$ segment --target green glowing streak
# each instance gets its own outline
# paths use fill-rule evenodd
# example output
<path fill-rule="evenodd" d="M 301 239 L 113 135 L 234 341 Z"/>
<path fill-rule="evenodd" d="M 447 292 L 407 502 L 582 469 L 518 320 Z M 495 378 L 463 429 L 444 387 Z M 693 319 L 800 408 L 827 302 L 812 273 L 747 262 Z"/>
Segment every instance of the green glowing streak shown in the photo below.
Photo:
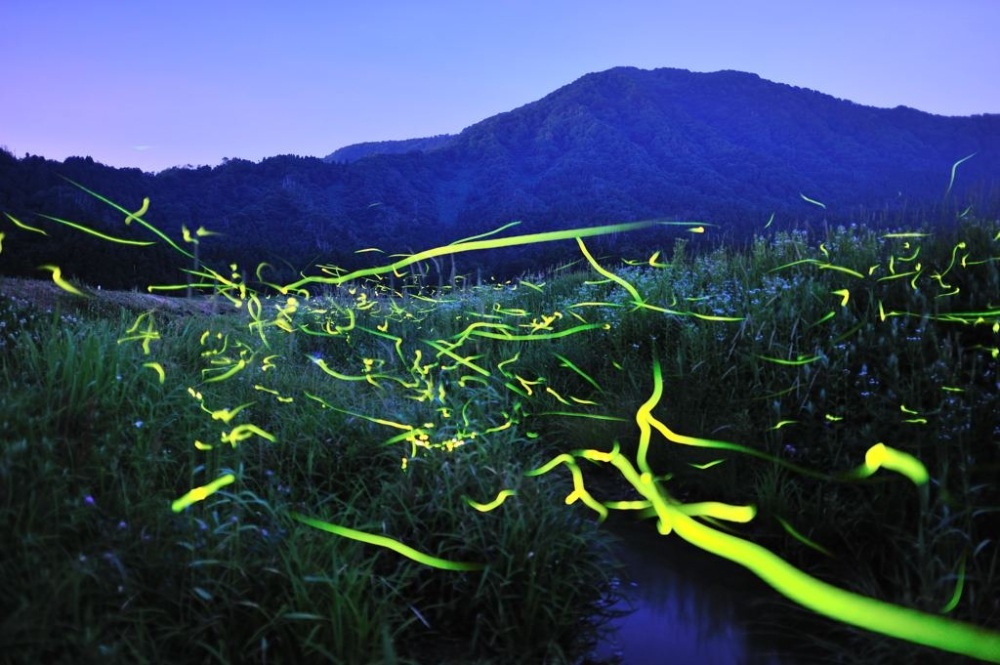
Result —
<path fill-rule="evenodd" d="M 949 613 L 956 608 L 963 592 L 965 578 L 966 558 L 966 553 L 963 553 L 960 563 L 955 589 L 951 598 L 941 609 L 941 613 Z"/>
<path fill-rule="evenodd" d="M 128 334 L 134 333 L 139 330 L 139 327 L 143 321 L 147 321 L 148 325 L 147 332 L 154 332 L 153 327 L 153 322 L 149 312 L 145 312 L 138 316 L 132 326 L 125 331 Z"/>
<path fill-rule="evenodd" d="M 601 414 L 593 414 L 576 412 L 556 411 L 537 412 L 533 415 L 542 416 L 555 416 L 572 417 L 587 418 L 597 420 L 616 422 L 628 422 L 628 419 L 620 417 Z"/>
<path fill-rule="evenodd" d="M 157 373 L 159 382 L 160 384 L 164 384 L 166 378 L 164 369 L 160 363 L 156 362 L 148 362 L 143 364 L 143 366 L 152 369 Z"/>
<path fill-rule="evenodd" d="M 441 354 L 447 355 L 461 364 L 486 377 L 490 377 L 491 373 L 487 370 L 472 362 L 472 358 L 476 358 L 479 356 L 461 357 L 449 349 L 445 348 L 436 342 L 427 340 L 422 341 L 436 350 Z"/>
<path fill-rule="evenodd" d="M 513 227 L 520 225 L 521 221 L 515 221 L 504 225 L 494 230 L 471 236 L 454 241 L 449 245 L 457 245 L 467 243 L 471 241 L 480 240 L 495 235 Z"/>
<path fill-rule="evenodd" d="M 714 460 L 702 464 L 692 463 L 688 465 L 699 470 L 706 470 L 723 463 L 728 460 L 721 458 Z"/>
<path fill-rule="evenodd" d="M 619 453 L 617 443 L 613 452 L 577 451 L 570 455 L 561 455 L 546 465 L 526 475 L 540 475 L 564 464 L 572 474 L 574 489 L 566 499 L 568 505 L 580 499 L 604 518 L 609 509 L 629 509 L 650 510 L 658 517 L 660 533 L 666 534 L 672 530 L 696 546 L 744 565 L 788 597 L 822 614 L 872 630 L 943 649 L 1000 661 L 1000 634 L 972 626 L 892 605 L 847 592 L 810 577 L 762 547 L 710 527 L 719 519 L 748 523 L 755 515 L 754 506 L 736 506 L 715 502 L 683 504 L 669 496 L 661 483 L 670 476 L 653 476 L 646 460 L 652 429 L 657 429 L 671 442 L 735 451 L 774 461 L 790 468 L 799 468 L 743 446 L 674 434 L 651 414 L 662 395 L 662 376 L 658 361 L 654 367 L 654 393 L 640 408 L 635 417 L 641 431 L 639 451 L 636 462 L 641 474 Z M 457 241 L 451 245 L 409 256 L 391 265 L 344 276 L 338 270 L 335 278 L 305 278 L 297 284 L 312 282 L 338 284 L 362 274 L 383 274 L 425 259 L 465 251 L 575 238 L 588 261 L 598 272 L 621 285 L 632 295 L 636 308 L 647 308 L 654 311 L 695 317 L 713 321 L 740 321 L 742 318 L 709 316 L 690 312 L 676 312 L 646 304 L 634 287 L 625 280 L 602 268 L 586 250 L 581 237 L 600 233 L 627 230 L 651 223 L 638 223 L 634 225 L 616 225 L 578 231 L 557 232 L 486 241 L 480 239 L 496 234 L 512 224 L 488 233 Z M 573 456 L 613 464 L 644 497 L 643 501 L 598 503 L 584 488 L 582 473 Z M 392 539 L 293 514 L 293 518 L 307 525 L 345 537 L 389 548 L 425 565 L 452 570 L 482 570 L 483 564 L 453 562 L 423 554 Z M 867 451 L 864 465 L 850 475 L 854 477 L 868 477 L 883 467 L 906 476 L 917 485 L 926 488 L 928 477 L 926 469 L 914 456 L 878 443 Z M 472 362 L 482 356 L 459 357 L 454 351 L 470 335 L 497 339 L 518 341 L 544 339 L 602 326 L 595 324 L 584 325 L 549 335 L 524 335 L 518 336 L 479 331 L 470 326 L 453 345 L 442 340 L 424 342 L 439 351 L 438 358 L 445 355 L 491 379 L 490 373 Z M 212 494 L 235 480 L 231 473 L 209 484 L 192 490 L 172 504 L 174 512 L 178 512 Z M 187 271 L 194 275 L 210 278 L 209 286 L 224 284 L 228 287 L 218 291 L 240 307 L 246 298 L 245 285 L 229 281 L 213 271 L 202 272 Z M 222 440 L 233 444 L 255 435 L 274 442 L 276 438 L 253 425 L 241 425 L 222 435 Z M 276 326 L 290 333 L 297 330 L 319 335 L 301 326 L 293 328 L 291 322 L 295 307 L 290 297 L 288 307 L 279 310 L 277 319 L 266 324 Z M 429 431 L 364 416 L 359 417 L 407 430 L 393 440 L 420 438 L 425 446 Z M 961 313 L 930 317 L 936 320 L 989 325 L 974 313 Z M 478 510 L 492 510 L 516 492 L 504 489 L 491 504 L 479 504 L 464 496 L 470 506 Z M 812 263 L 821 269 L 836 270 L 853 276 L 864 277 L 859 273 L 843 267 L 808 259 L 782 267 L 803 263 Z M 953 598 L 942 611 L 949 611 L 957 605 L 964 582 L 964 556 Z M 516 357 L 498 364 L 499 371 L 509 378 L 518 379 L 526 390 L 542 381 L 527 381 L 500 366 L 515 361 Z M 242 359 L 237 362 L 225 361 L 229 366 L 224 374 L 205 381 L 220 381 L 243 369 L 246 361 Z M 787 522 L 780 520 L 788 533 L 805 544 L 825 553 L 830 553 L 797 532 Z M 624 421 L 623 419 L 593 414 L 551 412 L 537 415 L 560 415 Z M 209 411 L 213 417 L 227 422 L 247 404 L 232 410 Z M 149 200 L 145 198 L 142 209 L 132 214 L 115 205 L 126 214 L 126 225 L 133 219 L 147 226 L 139 217 L 148 209 Z M 759 356 L 777 364 L 800 365 L 818 359 L 801 357 L 793 361 Z M 62 284 L 58 266 L 44 266 L 53 271 L 53 280 L 63 288 L 79 293 L 69 283 Z M 401 338 L 361 328 L 365 332 L 393 340 L 402 361 Z M 263 338 L 263 321 L 259 318 L 260 305 L 258 300 L 255 313 L 247 306 Z M 154 338 L 151 322 L 149 331 L 141 331 L 135 339 L 143 339 L 148 354 L 148 342 Z M 595 382 L 566 359 L 557 355 L 569 367 L 600 390 Z M 910 286 L 916 287 L 916 280 L 922 273 L 918 264 L 915 271 L 894 277 L 914 276 Z M 126 244 L 152 244 L 116 239 L 92 232 L 106 240 Z M 525 310 L 503 310 L 498 307 L 497 312 L 510 315 L 528 315 Z M 158 363 L 144 363 L 156 371 L 163 383 L 164 371 Z M 519 421 L 508 418 L 507 423 L 485 431 L 492 432 L 507 428 Z M 374 302 L 358 302 L 354 307 L 360 311 L 375 306 Z M 460 382 L 462 386 L 467 379 L 487 385 L 486 381 L 478 377 L 463 376 Z M 953 268 L 957 257 L 957 246 L 952 255 L 952 261 L 944 275 Z M 294 284 L 278 289 L 283 293 L 297 290 Z M 511 326 L 496 324 L 493 329 L 506 332 Z M 23 225 L 11 216 L 7 215 L 16 224 L 28 230 L 43 232 Z M 511 384 L 506 385 L 523 396 L 528 394 Z M 916 316 L 908 313 L 891 312 L 888 316 Z M 153 229 L 159 235 L 184 254 L 170 239 Z M 823 204 L 801 195 L 804 200 L 826 208 Z M 548 330 L 549 319 L 543 325 L 532 330 Z M 841 292 L 846 306 L 849 293 L 846 289 Z M 212 449 L 196 440 L 195 445 L 201 449 Z M 971 155 L 953 165 L 952 181 L 955 175 L 955 168 Z M 886 317 L 880 301 L 879 312 L 883 321 Z M 141 316 L 129 333 L 137 332 Z M 81 187 L 85 191 L 112 205 L 109 201 Z M 538 286 L 523 282 L 529 288 L 541 290 Z M 934 275 L 943 288 L 942 275 Z M 49 218 L 61 223 L 74 224 L 57 218 Z M 915 260 L 919 247 L 912 257 L 900 261 Z M 74 225 L 89 234 L 93 230 Z M 221 354 L 225 349 L 203 353 Z M 348 311 L 353 328 L 353 311 Z M 566 403 L 559 395 L 549 389 L 558 399 Z M 822 253 L 828 254 L 826 247 L 820 246 Z M 700 466 L 706 468 L 722 460 Z M 426 376 L 426 370 L 419 370 L 420 376 Z M 202 372 L 223 371 L 210 368 Z M 362 377 L 370 381 L 372 375 L 367 374 Z M 443 401 L 445 394 L 442 389 L 439 396 Z M 238 291 L 238 298 L 228 291 Z M 1000 311 L 994 310 L 989 313 L 996 316 Z M 309 397 L 328 405 L 308 393 Z M 916 413 L 903 407 L 905 413 Z M 827 415 L 828 420 L 841 419 Z M 782 421 L 775 429 L 790 421 Z M 693 519 L 698 517 L 709 525 Z M 191 235 L 185 230 L 186 240 Z M 999 350 L 992 349 L 995 357 Z M 456 369 L 457 365 L 443 369 Z"/>
<path fill-rule="evenodd" d="M 607 508 L 615 510 L 647 510 L 651 505 L 650 501 L 640 500 L 629 500 L 627 501 L 608 501 L 603 503 Z"/>
<path fill-rule="evenodd" d="M 644 494 L 649 494 L 657 510 L 669 515 L 674 531 L 683 539 L 704 550 L 730 560 L 747 568 L 788 598 L 813 611 L 839 621 L 908 641 L 1000 663 L 1000 634 L 978 627 L 887 603 L 846 591 L 805 574 L 765 548 L 701 524 L 669 504 L 655 493 L 652 485 L 639 483 Z"/>
<path fill-rule="evenodd" d="M 956 175 L 957 169 L 960 164 L 970 159 L 978 153 L 973 153 L 959 160 L 952 165 L 950 177 L 948 185 L 946 189 L 945 196 L 947 197 L 951 192 Z"/>
<path fill-rule="evenodd" d="M 570 471 L 573 480 L 574 490 L 567 496 L 565 502 L 569 506 L 577 500 L 582 500 L 586 505 L 599 514 L 601 522 L 608 517 L 608 510 L 605 505 L 597 501 L 585 488 L 582 472 L 572 455 L 564 453 L 557 456 L 541 467 L 529 471 L 524 474 L 528 477 L 539 476 L 549 472 L 560 465 L 565 465 Z"/>
<path fill-rule="evenodd" d="M 651 473 L 648 467 L 644 468 L 645 458 L 643 451 L 647 450 L 650 442 L 651 428 L 655 428 L 669 441 L 682 445 L 732 451 L 768 461 L 806 476 L 826 480 L 842 480 L 844 477 L 837 477 L 806 468 L 748 446 L 721 441 L 679 434 L 673 431 L 666 425 L 651 415 L 652 409 L 658 404 L 662 394 L 662 371 L 659 363 L 655 362 L 653 367 L 654 373 L 654 391 L 649 400 L 640 407 L 636 414 L 636 420 L 640 429 L 640 438 L 637 459 L 638 466 L 644 473 Z M 855 475 L 850 475 L 846 477 L 854 479 Z"/>
<path fill-rule="evenodd" d="M 810 198 L 801 193 L 800 194 L 801 199 L 809 203 L 817 206 L 823 209 L 826 209 L 826 205 L 816 200 Z"/>
<path fill-rule="evenodd" d="M 583 242 L 582 238 L 576 238 L 580 249 L 589 263 L 599 274 L 620 285 L 632 296 L 634 303 L 638 306 L 644 305 L 644 301 L 636 289 L 629 282 L 610 271 L 603 268 L 590 253 Z"/>
<path fill-rule="evenodd" d="M 803 544 L 815 550 L 820 552 L 829 557 L 833 558 L 834 556 L 829 550 L 803 535 L 798 531 L 788 522 L 779 516 L 775 516 L 783 528 L 794 538 Z"/>
<path fill-rule="evenodd" d="M 791 600 L 820 614 L 848 624 L 919 644 L 995 662 L 1000 662 L 1000 633 L 941 617 L 894 605 L 846 591 L 807 575 L 765 548 L 702 524 L 686 514 L 662 489 L 649 472 L 639 473 L 625 457 L 619 454 L 617 448 L 608 459 L 652 506 L 659 520 L 659 532 L 664 535 L 673 530 L 682 538 L 695 546 L 744 566 Z M 871 449 L 866 463 L 878 463 L 911 476 L 915 483 L 927 481 L 910 462 L 907 455 L 878 444 Z M 669 430 L 650 415 L 662 395 L 662 374 L 659 363 L 654 362 L 654 394 L 636 413 L 646 446 L 651 427 L 655 427 L 666 435 Z M 572 457 L 563 454 L 541 469 L 572 461 Z M 637 463 L 641 469 L 646 460 L 637 456 Z M 684 438 L 673 435 L 670 440 Z"/>
<path fill-rule="evenodd" d="M 565 399 L 556 391 L 549 386 L 546 386 L 545 391 L 553 396 L 561 403 L 567 406 L 572 406 L 572 403 Z"/>
<path fill-rule="evenodd" d="M 143 207 L 135 213 L 133 213 L 97 193 L 70 179 L 63 178 L 83 191 L 126 215 L 125 222 L 127 226 L 133 219 L 162 239 L 170 246 L 177 251 L 188 258 L 194 259 L 194 255 L 179 246 L 171 239 L 154 226 L 143 220 L 139 215 L 144 214 L 148 206 L 148 199 L 144 199 Z"/>
<path fill-rule="evenodd" d="M 478 511 L 483 512 L 488 512 L 493 510 L 500 506 L 508 497 L 517 495 L 516 490 L 503 489 L 505 490 L 500 491 L 496 499 L 488 503 L 484 504 L 476 502 L 467 496 L 462 496 L 466 503 Z"/>
<path fill-rule="evenodd" d="M 50 265 L 44 265 L 39 268 L 50 271 L 51 271 L 53 282 L 62 289 L 74 295 L 85 297 L 89 297 L 89 296 L 72 285 L 61 276 L 61 267 Z"/>
<path fill-rule="evenodd" d="M 631 231 L 649 227 L 659 223 L 654 221 L 644 221 L 559 231 L 546 232 L 494 239 L 472 240 L 459 244 L 437 247 L 408 256 L 393 263 L 372 268 L 359 270 L 336 277 L 329 278 L 319 277 L 304 277 L 298 281 L 282 287 L 286 290 L 298 288 L 311 283 L 322 283 L 336 285 L 363 278 L 396 272 L 405 267 L 432 258 L 465 252 L 533 244 Z"/>
<path fill-rule="evenodd" d="M 835 317 L 835 311 L 830 311 L 825 315 L 818 320 L 808 326 L 811 328 L 821 324 Z"/>
<path fill-rule="evenodd" d="M 506 365 L 511 364 L 517 361 L 520 356 L 519 350 L 514 356 L 506 360 L 497 363 L 497 368 L 501 374 L 509 378 L 513 378 L 513 374 L 507 371 L 505 367 Z"/>
<path fill-rule="evenodd" d="M 503 385 L 510 390 L 515 393 L 525 398 L 531 397 L 528 393 L 513 383 L 509 382 L 505 382 Z"/>
<path fill-rule="evenodd" d="M 357 375 L 347 375 L 336 371 L 329 367 L 323 359 L 312 356 L 307 356 L 308 359 L 329 375 L 340 380 L 347 381 L 366 381 L 370 383 L 374 381 L 374 376 L 369 374 Z"/>
<path fill-rule="evenodd" d="M 694 517 L 710 517 L 738 523 L 749 523 L 756 515 L 756 510 L 754 506 L 736 506 L 719 502 L 708 501 L 694 503 L 680 504 L 674 507 L 683 514 Z"/>
<path fill-rule="evenodd" d="M 291 513 L 292 518 L 304 524 L 330 533 L 362 542 L 390 549 L 419 563 L 436 568 L 454 571 L 476 571 L 485 569 L 484 564 L 465 562 L 456 562 L 432 556 L 418 551 L 389 537 L 372 534 L 324 521 L 304 516 L 298 513 Z"/>
<path fill-rule="evenodd" d="M 703 320 L 719 322 L 740 322 L 744 320 L 744 317 L 721 316 L 717 315 L 706 315 L 695 312 L 684 313 L 685 315 Z M 656 310 L 661 308 L 657 308 L 646 305 L 647 308 Z"/>
<path fill-rule="evenodd" d="M 202 380 L 206 383 L 216 382 L 226 380 L 243 370 L 248 365 L 244 359 L 240 359 L 220 375 L 215 376 L 208 378 Z M 203 375 L 207 372 L 215 371 L 214 369 L 210 368 L 202 370 Z"/>
<path fill-rule="evenodd" d="M 942 278 L 950 272 L 953 268 L 957 259 L 958 251 L 967 247 L 967 245 L 964 241 L 956 244 L 952 251 L 951 259 L 949 264 L 943 273 L 938 274 L 939 279 Z M 942 287 L 944 286 L 942 283 Z"/>
<path fill-rule="evenodd" d="M 878 469 L 883 467 L 897 472 L 909 478 L 915 485 L 920 486 L 928 483 L 929 475 L 925 466 L 916 458 L 909 454 L 884 445 L 883 443 L 877 443 L 867 451 L 864 464 L 854 471 L 852 476 L 865 478 L 873 475 Z"/>
<path fill-rule="evenodd" d="M 571 305 L 569 309 L 581 307 L 598 307 L 619 308 L 623 307 L 623 305 L 616 303 L 600 301 L 588 301 L 586 302 L 582 302 Z"/>
<path fill-rule="evenodd" d="M 221 433 L 220 438 L 224 443 L 229 443 L 234 447 L 240 442 L 249 438 L 255 435 L 265 439 L 273 443 L 277 441 L 276 437 L 252 424 L 243 424 L 237 426 L 228 433 Z"/>
<path fill-rule="evenodd" d="M 604 391 L 597 382 L 563 355 L 556 353 L 552 354 L 561 361 L 563 366 L 575 372 L 596 389 L 600 392 Z"/>
<path fill-rule="evenodd" d="M 174 291 L 185 290 L 189 288 L 189 285 L 185 284 L 173 284 L 171 285 L 150 285 L 146 287 L 148 292 L 152 293 L 156 291 Z M 190 284 L 190 288 L 213 288 L 217 286 L 215 282 L 199 282 Z"/>
<path fill-rule="evenodd" d="M 864 275 L 852 269 L 828 263 L 822 263 L 817 266 L 824 270 L 833 270 L 841 272 L 860 279 L 864 279 Z"/>
<path fill-rule="evenodd" d="M 687 229 L 694 232 L 703 233 L 705 226 L 716 226 L 713 224 L 706 224 L 698 222 L 674 221 L 659 221 L 657 224 L 669 226 L 673 226 L 690 227 Z"/>
<path fill-rule="evenodd" d="M 922 247 L 917 246 L 912 255 L 907 257 L 899 256 L 892 257 L 896 260 L 907 263 L 915 261 L 919 255 Z M 907 245 L 910 243 L 906 243 Z"/>
<path fill-rule="evenodd" d="M 920 271 L 911 271 L 909 272 L 901 273 L 897 273 L 893 274 L 883 277 L 877 279 L 878 282 L 884 282 L 907 277 L 920 274 Z"/>
<path fill-rule="evenodd" d="M 472 335 L 474 331 L 480 328 L 493 329 L 505 331 L 515 330 L 514 326 L 508 324 L 485 322 L 480 321 L 469 324 L 462 332 L 454 336 L 456 347 L 464 342 L 468 337 Z M 505 335 L 498 337 L 493 337 L 497 339 L 509 339 L 511 336 Z"/>
<path fill-rule="evenodd" d="M 508 333 L 494 333 L 475 330 L 469 331 L 466 336 L 474 336 L 505 341 L 529 341 L 557 339 L 589 330 L 606 328 L 606 324 L 598 324 L 581 324 L 565 330 L 548 333 L 532 333 L 525 335 L 516 335 Z"/>
<path fill-rule="evenodd" d="M 652 410 L 662 398 L 663 388 L 659 362 L 655 362 L 654 381 L 653 391 L 649 398 L 636 411 L 635 418 L 640 431 L 640 437 L 636 455 L 636 465 L 645 475 L 651 475 L 651 470 L 647 461 L 647 457 L 652 431 L 651 425 L 652 417 Z"/>
<path fill-rule="evenodd" d="M 980 321 L 978 319 L 1000 316 L 1000 308 L 995 308 L 990 310 L 971 312 L 955 312 L 937 317 L 931 317 L 937 320 L 948 321 L 952 321 L 964 323 L 979 323 L 985 325 L 990 325 L 986 320 Z"/>
<path fill-rule="evenodd" d="M 150 320 L 147 329 L 142 331 L 137 330 L 139 325 L 146 314 L 142 314 L 136 321 L 132 328 L 126 331 L 126 336 L 117 340 L 118 344 L 134 341 L 142 341 L 143 350 L 145 355 L 149 355 L 151 352 L 150 344 L 154 341 L 161 339 L 160 333 L 153 328 L 153 322 Z"/>
<path fill-rule="evenodd" d="M 210 413 L 212 419 L 221 421 L 225 424 L 227 424 L 242 410 L 254 404 L 253 402 L 249 403 L 244 403 L 233 409 L 220 409 L 213 411 L 203 406 L 202 407 L 206 412 Z"/>
<path fill-rule="evenodd" d="M 407 434 L 411 434 L 416 433 L 416 429 L 411 426 L 384 419 L 373 417 L 358 413 L 336 407 L 319 397 L 310 393 L 306 392 L 305 396 L 321 404 L 324 408 L 328 408 L 341 413 L 366 420 L 378 424 L 403 430 Z"/>
<path fill-rule="evenodd" d="M 38 228 L 32 227 L 22 222 L 8 213 L 4 212 L 5 216 L 18 227 L 24 230 L 41 234 L 42 235 L 48 236 L 47 232 L 43 230 Z"/>
<path fill-rule="evenodd" d="M 864 279 L 864 275 L 852 269 L 826 262 L 823 262 L 816 259 L 801 259 L 774 268 L 768 272 L 774 272 L 799 265 L 805 264 L 816 265 L 819 269 L 826 270 L 832 270 L 844 273 L 860 279 Z"/>
<path fill-rule="evenodd" d="M 137 246 L 147 246 L 154 245 L 156 242 L 148 241 L 138 241 L 119 238 L 107 235 L 80 224 L 59 218 L 43 214 L 39 214 L 39 216 L 62 224 L 71 227 L 107 241 L 119 244 Z"/>
<path fill-rule="evenodd" d="M 191 505 L 197 502 L 205 499 L 212 494 L 235 481 L 235 476 L 232 474 L 227 474 L 206 485 L 192 489 L 182 497 L 172 502 L 172 511 L 176 513 L 182 511 Z"/>
<path fill-rule="evenodd" d="M 801 366 L 815 361 L 820 359 L 820 356 L 810 356 L 808 357 L 800 356 L 795 360 L 789 360 L 759 355 L 755 356 L 766 361 L 782 365 L 793 366 Z"/>

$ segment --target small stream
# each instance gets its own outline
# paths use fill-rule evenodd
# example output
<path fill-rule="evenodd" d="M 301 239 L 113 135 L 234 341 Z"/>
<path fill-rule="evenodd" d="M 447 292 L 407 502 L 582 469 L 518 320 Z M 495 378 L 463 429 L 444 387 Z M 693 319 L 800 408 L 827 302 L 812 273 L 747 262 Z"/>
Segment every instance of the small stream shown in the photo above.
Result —
<path fill-rule="evenodd" d="M 619 520 L 606 526 L 622 539 L 620 555 L 625 565 L 621 580 L 625 598 L 614 609 L 635 610 L 610 622 L 611 632 L 590 655 L 590 662 L 630 665 L 662 665 L 668 663 L 687 663 L 731 665 L 794 665 L 795 661 L 781 655 L 775 640 L 750 630 L 751 619 L 756 618 L 765 623 L 769 604 L 773 609 L 780 596 L 747 570 L 731 562 L 704 552 L 673 535 L 659 536 L 652 520 L 636 523 Z"/>

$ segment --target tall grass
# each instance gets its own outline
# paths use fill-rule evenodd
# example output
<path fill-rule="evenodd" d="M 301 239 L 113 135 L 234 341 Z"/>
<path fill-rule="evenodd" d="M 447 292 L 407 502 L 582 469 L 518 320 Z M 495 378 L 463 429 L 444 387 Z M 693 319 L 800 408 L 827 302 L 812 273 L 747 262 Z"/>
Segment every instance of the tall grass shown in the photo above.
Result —
<path fill-rule="evenodd" d="M 656 442 L 648 461 L 677 500 L 754 503 L 759 517 L 735 531 L 823 579 L 872 597 L 990 627 L 998 620 L 998 405 L 997 360 L 998 227 L 995 223 L 967 222 L 948 234 L 896 237 L 856 228 L 835 228 L 819 241 L 793 231 L 756 239 L 748 249 L 698 252 L 678 241 L 667 258 L 603 263 L 619 280 L 591 271 L 559 271 L 507 283 L 403 289 L 381 278 L 315 292 L 246 297 L 233 285 L 217 287 L 235 303 L 214 316 L 109 311 L 98 299 L 71 315 L 43 313 L 12 299 L 0 304 L 1 509 L 14 544 L 0 553 L 0 575 L 11 584 L 1 603 L 0 643 L 19 660 L 136 662 L 572 662 L 588 652 L 611 597 L 610 537 L 580 505 L 569 476 L 525 474 L 570 449 L 637 451 L 636 411 L 650 396 L 652 362 L 662 365 L 666 390 L 655 414 L 677 432 L 734 442 L 755 455 Z M 914 454 L 926 465 L 932 481 L 922 494 L 902 477 L 847 478 L 879 440 Z M 460 571 L 428 568 L 387 549 L 330 535 L 291 518 L 294 513 L 393 539 L 439 560 L 482 563 L 484 570 Z M 834 644 L 805 639 L 810 656 L 844 660 L 895 651 L 918 659 L 932 652 L 845 628 Z M 583 467 L 591 493 L 602 502 L 638 498 L 634 489 L 597 464 Z M 174 514 L 170 501 L 229 473 L 239 481 Z M 493 500 L 502 489 L 516 492 L 488 513 L 470 507 Z"/>
<path fill-rule="evenodd" d="M 478 521 L 462 496 L 484 500 L 502 488 L 524 484 L 523 473 L 541 458 L 534 446 L 512 431 L 498 431 L 448 457 L 413 458 L 408 473 L 401 473 L 399 448 L 380 445 L 386 434 L 360 413 L 408 418 L 416 409 L 383 394 L 366 394 L 335 382 L 299 356 L 298 339 L 277 336 L 268 350 L 288 359 L 270 374 L 258 373 L 254 381 L 215 383 L 212 403 L 232 408 L 251 401 L 256 424 L 274 434 L 279 442 L 196 451 L 193 440 L 217 443 L 220 429 L 186 388 L 205 389 L 200 339 L 206 330 L 230 332 L 244 324 L 231 320 L 189 318 L 163 321 L 153 356 L 122 334 L 132 320 L 46 316 L 7 302 L 3 320 L 25 322 L 7 340 L 0 363 L 3 407 L 2 512 L 12 538 L 0 558 L 3 578 L 9 581 L 2 606 L 4 652 L 17 661 L 76 662 L 415 662 L 433 658 L 569 661 L 594 638 L 588 630 L 604 606 L 611 562 L 606 551 L 607 536 L 554 500 L 563 487 L 554 481 L 524 487 L 524 499 Z M 396 555 L 316 531 L 288 518 L 292 509 L 387 534 L 434 555 L 491 562 L 486 572 L 457 574 L 407 565 Z M 222 491 L 178 515 L 169 510 L 170 500 L 224 472 L 235 470 L 243 480 L 239 491 Z M 142 364 L 161 357 L 173 381 L 159 384 L 156 373 Z M 464 415 L 488 420 L 490 392 L 482 390 L 483 404 Z M 312 394 L 341 409 L 325 408 L 306 396 Z M 253 388 L 266 375 L 269 393 Z M 292 402 L 279 401 L 277 395 L 296 395 Z"/>

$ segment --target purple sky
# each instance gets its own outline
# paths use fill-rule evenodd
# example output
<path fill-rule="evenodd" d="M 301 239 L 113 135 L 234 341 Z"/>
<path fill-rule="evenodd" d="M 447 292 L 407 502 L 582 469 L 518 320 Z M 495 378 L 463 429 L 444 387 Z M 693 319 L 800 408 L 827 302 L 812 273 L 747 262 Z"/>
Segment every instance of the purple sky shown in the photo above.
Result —
<path fill-rule="evenodd" d="M 1000 113 L 1000 0 L 656 0 L 629 2 L 577 0 L 264 1 L 250 0 L 1 0 L 3 42 L 0 48 L 0 144 L 19 157 L 29 152 L 54 159 L 86 154 L 106 164 L 156 171 L 175 165 L 216 165 L 224 156 L 255 160 L 279 154 L 323 156 L 349 143 L 455 133 L 480 120 L 535 100 L 585 74 L 618 66 L 677 67 L 699 71 L 735 69 L 877 107 L 904 105 L 943 115 Z"/>

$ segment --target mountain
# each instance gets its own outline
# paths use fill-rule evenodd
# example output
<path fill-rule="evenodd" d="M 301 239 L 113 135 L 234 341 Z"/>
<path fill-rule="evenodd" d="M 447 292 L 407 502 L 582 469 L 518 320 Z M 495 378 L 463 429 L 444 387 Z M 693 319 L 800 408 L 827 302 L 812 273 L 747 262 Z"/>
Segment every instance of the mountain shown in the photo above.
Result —
<path fill-rule="evenodd" d="M 454 135 L 445 134 L 425 138 L 371 142 L 365 142 L 342 147 L 323 159 L 328 162 L 353 162 L 363 158 L 378 154 L 404 154 L 410 152 L 427 152 L 447 146 L 453 141 Z"/>
<path fill-rule="evenodd" d="M 489 216 L 501 206 L 504 215 L 615 217 L 678 216 L 737 218 L 742 212 L 782 210 L 801 204 L 800 193 L 842 208 L 860 204 L 879 206 L 904 199 L 913 204 L 943 195 L 952 163 L 972 153 L 979 154 L 962 169 L 965 182 L 991 188 L 1000 180 L 1000 115 L 953 118 L 935 116 L 904 107 L 884 109 L 863 106 L 809 90 L 766 81 L 753 74 L 729 71 L 706 74 L 674 69 L 619 68 L 585 76 L 538 101 L 472 125 L 437 151 L 431 162 L 440 165 L 439 197 L 448 203 L 441 218 L 445 224 L 460 217 L 448 210 L 471 210 L 474 217 Z M 384 153 L 375 146 L 370 156 Z"/>
<path fill-rule="evenodd" d="M 223 233 L 205 240 L 201 257 L 249 266 L 265 260 L 290 277 L 320 262 L 353 268 L 372 257 L 353 252 L 373 245 L 390 253 L 412 251 L 491 230 L 514 219 L 524 221 L 517 233 L 648 218 L 695 220 L 719 226 L 715 237 L 744 238 L 760 229 L 773 212 L 776 228 L 825 222 L 894 223 L 920 221 L 971 205 L 979 215 L 1000 214 L 1000 115 L 942 117 L 903 107 L 874 108 L 735 71 L 697 73 L 676 69 L 617 68 L 585 76 L 537 101 L 481 121 L 454 135 L 347 146 L 323 160 L 285 155 L 260 161 L 230 160 L 216 168 L 172 168 L 157 174 L 105 167 L 87 158 L 71 158 L 62 163 L 0 152 L 0 210 L 29 219 L 35 211 L 122 231 L 121 216 L 57 177 L 68 176 L 135 211 L 147 195 L 153 204 L 146 218 L 177 238 L 181 225 Z M 89 255 L 108 251 L 70 229 L 59 229 L 42 249 L 41 238 L 0 220 L 8 247 L 19 241 L 23 249 L 0 256 L 0 272 L 36 274 L 38 264 L 64 262 L 64 271 L 93 281 L 111 268 Z M 489 272 L 515 272 L 561 259 L 558 247 L 464 257 Z M 120 279 L 126 282 L 166 268 L 177 257 L 148 254 L 123 262 Z M 616 239 L 615 252 L 636 253 L 671 242 L 668 230 Z M 970 155 L 955 171 L 954 185 L 948 190 L 953 164 Z M 35 219 L 38 226 L 53 229 L 51 221 Z M 807 202 L 803 196 L 824 203 L 825 209 Z"/>

